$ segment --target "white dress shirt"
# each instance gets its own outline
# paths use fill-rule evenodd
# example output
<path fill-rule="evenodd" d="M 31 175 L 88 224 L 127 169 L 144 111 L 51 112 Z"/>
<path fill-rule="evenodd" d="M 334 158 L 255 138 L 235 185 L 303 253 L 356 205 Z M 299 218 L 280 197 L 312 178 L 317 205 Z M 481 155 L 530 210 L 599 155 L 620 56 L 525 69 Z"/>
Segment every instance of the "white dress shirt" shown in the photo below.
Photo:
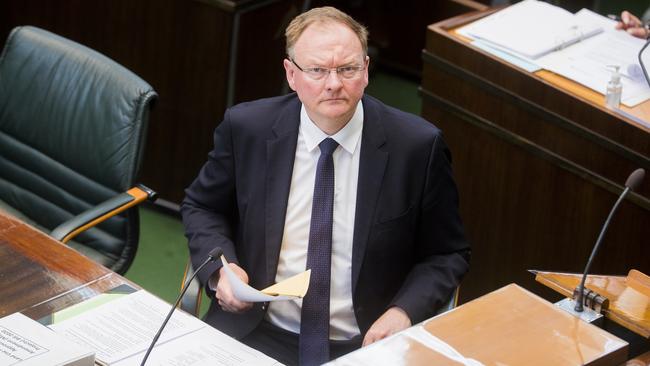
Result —
<path fill-rule="evenodd" d="M 333 154 L 335 177 L 330 294 L 330 339 L 339 340 L 348 340 L 360 334 L 353 308 L 351 286 L 352 249 L 362 129 L 363 125 L 363 111 L 362 104 L 360 100 L 352 119 L 336 134 L 329 136 L 317 127 L 309 118 L 303 105 L 301 110 L 299 131 L 281 249 L 275 281 L 279 282 L 305 270 L 308 248 L 313 193 L 317 163 L 320 155 L 319 143 L 330 136 L 340 144 Z M 266 318 L 275 325 L 295 333 L 300 333 L 301 300 L 270 302 Z"/>

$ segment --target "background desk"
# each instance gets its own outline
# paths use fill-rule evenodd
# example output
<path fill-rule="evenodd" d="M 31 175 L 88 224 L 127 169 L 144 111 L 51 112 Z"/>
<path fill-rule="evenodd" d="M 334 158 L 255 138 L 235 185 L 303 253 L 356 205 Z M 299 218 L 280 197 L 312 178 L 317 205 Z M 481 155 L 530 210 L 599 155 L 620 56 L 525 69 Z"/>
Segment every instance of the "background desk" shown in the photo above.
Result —
<path fill-rule="evenodd" d="M 0 211 L 0 317 L 19 311 L 35 320 L 124 284 L 138 289 L 138 286 L 106 268 L 92 261 L 70 248 L 39 231 Z"/>
<path fill-rule="evenodd" d="M 513 281 L 550 299 L 558 299 L 557 295 L 535 283 L 527 268 L 581 273 L 602 225 L 628 175 L 640 166 L 650 173 L 650 129 L 626 117 L 603 108 L 604 97 L 581 86 L 543 71 L 533 74 L 517 68 L 474 47 L 453 32 L 455 28 L 487 14 L 483 11 L 453 18 L 428 26 L 421 91 L 423 99 L 423 116 L 440 127 L 444 132 L 453 157 L 453 167 L 460 194 L 461 213 L 473 248 L 471 269 L 462 286 L 460 294 L 461 302 L 467 301 Z M 633 194 L 620 207 L 593 265 L 594 273 L 625 274 L 631 267 L 650 274 L 650 179 L 646 179 L 638 194 Z M 628 111 L 650 122 L 650 102 Z"/>

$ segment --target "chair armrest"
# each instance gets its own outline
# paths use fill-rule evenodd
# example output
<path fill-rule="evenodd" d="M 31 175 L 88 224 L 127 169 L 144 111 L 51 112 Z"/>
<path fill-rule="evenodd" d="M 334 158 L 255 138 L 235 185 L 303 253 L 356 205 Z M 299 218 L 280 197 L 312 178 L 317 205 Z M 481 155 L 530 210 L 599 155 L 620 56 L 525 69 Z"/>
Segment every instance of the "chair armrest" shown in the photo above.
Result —
<path fill-rule="evenodd" d="M 85 211 L 61 224 L 50 233 L 50 236 L 64 243 L 67 242 L 82 232 L 142 202 L 146 200 L 154 201 L 156 197 L 156 192 L 141 184 L 136 185 L 138 186 L 132 188 L 127 191 L 109 199 L 90 209 Z"/>
<path fill-rule="evenodd" d="M 199 282 L 197 278 L 195 278 L 188 284 L 188 288 L 181 301 L 179 307 L 183 310 L 198 317 L 200 309 L 201 301 L 201 287 Z M 194 273 L 194 271 L 190 260 L 188 260 L 185 269 L 181 285 L 181 291 L 183 286 L 187 281 L 187 279 L 191 278 Z"/>

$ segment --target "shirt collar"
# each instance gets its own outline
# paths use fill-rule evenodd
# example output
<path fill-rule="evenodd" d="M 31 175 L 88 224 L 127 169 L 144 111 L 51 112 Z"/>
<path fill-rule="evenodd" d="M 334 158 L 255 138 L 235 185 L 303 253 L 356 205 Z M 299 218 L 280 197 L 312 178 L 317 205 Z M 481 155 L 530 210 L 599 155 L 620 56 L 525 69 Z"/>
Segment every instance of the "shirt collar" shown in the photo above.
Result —
<path fill-rule="evenodd" d="M 353 154 L 358 145 L 359 140 L 362 132 L 364 115 L 362 101 L 360 100 L 357 105 L 355 112 L 349 122 L 343 128 L 333 135 L 329 136 L 317 127 L 317 126 L 309 117 L 303 104 L 301 108 L 300 117 L 300 131 L 305 141 L 307 149 L 310 153 L 314 149 L 325 139 L 329 137 L 333 139 L 349 153 Z"/>

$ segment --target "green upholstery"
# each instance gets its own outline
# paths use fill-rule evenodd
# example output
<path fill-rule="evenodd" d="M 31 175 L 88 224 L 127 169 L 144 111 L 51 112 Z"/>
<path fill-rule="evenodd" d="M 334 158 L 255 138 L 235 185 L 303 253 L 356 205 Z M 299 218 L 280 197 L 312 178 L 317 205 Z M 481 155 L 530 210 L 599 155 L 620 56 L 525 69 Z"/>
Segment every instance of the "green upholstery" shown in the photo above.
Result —
<path fill-rule="evenodd" d="M 134 186 L 144 147 L 149 110 L 156 95 L 151 86 L 131 72 L 103 55 L 86 47 L 36 27 L 16 27 L 10 34 L 0 57 L 0 201 L 17 211 L 48 232 L 63 222 Z M 119 273 L 124 273 L 135 255 L 139 233 L 137 208 L 109 219 L 77 236 L 73 245 L 85 254 Z"/>

